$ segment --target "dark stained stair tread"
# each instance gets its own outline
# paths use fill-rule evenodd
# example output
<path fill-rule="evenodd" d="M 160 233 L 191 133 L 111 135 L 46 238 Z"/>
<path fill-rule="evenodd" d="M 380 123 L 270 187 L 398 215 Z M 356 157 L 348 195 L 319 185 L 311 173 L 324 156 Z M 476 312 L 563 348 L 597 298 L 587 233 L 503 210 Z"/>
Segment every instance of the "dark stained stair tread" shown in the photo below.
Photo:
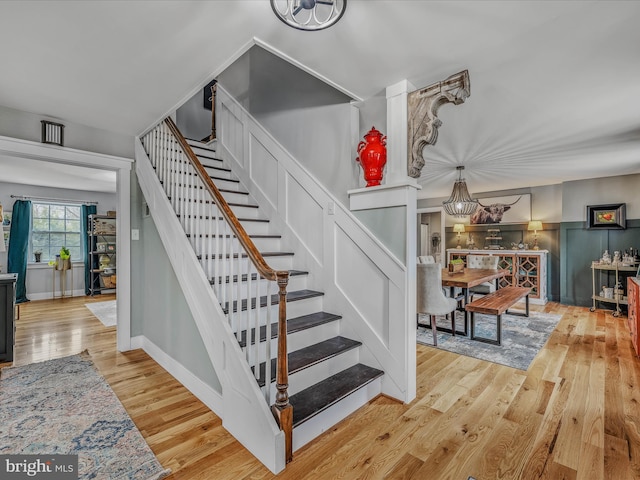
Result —
<path fill-rule="evenodd" d="M 260 218 L 236 218 L 241 222 L 256 222 L 267 223 L 271 220 Z M 212 218 L 209 216 L 196 215 L 195 217 L 202 220 L 209 220 Z M 224 220 L 224 217 L 219 216 L 213 220 Z M 194 218 L 194 216 L 189 214 L 184 217 L 187 218 Z M 181 218 L 182 214 L 176 214 L 176 218 Z"/>
<path fill-rule="evenodd" d="M 248 236 L 253 239 L 253 238 L 272 239 L 280 239 L 282 235 L 268 234 L 249 234 Z M 216 238 L 215 234 L 209 235 L 211 234 L 199 234 L 198 237 L 201 238 Z M 236 238 L 236 235 L 223 235 L 221 234 L 216 236 L 219 238 L 227 238 L 227 239 L 231 237 Z M 194 236 L 194 235 L 187 233 L 186 235 L 188 239 Z"/>
<path fill-rule="evenodd" d="M 259 252 L 264 257 L 273 257 L 292 256 L 295 254 L 291 252 Z M 203 255 L 197 255 L 198 260 L 212 258 L 222 258 L 223 254 L 217 254 L 212 255 L 207 254 Z M 245 253 L 241 253 L 241 258 L 246 258 L 249 256 Z M 232 258 L 238 258 L 238 253 L 234 253 Z M 226 254 L 224 258 L 229 258 L 230 254 Z"/>
<path fill-rule="evenodd" d="M 304 271 L 296 270 L 289 270 L 289 277 L 305 275 L 308 275 L 308 272 Z M 243 274 L 239 277 L 241 282 L 246 282 L 248 278 L 247 274 Z M 251 273 L 251 281 L 257 281 L 258 277 L 257 273 Z M 238 275 L 233 275 L 232 279 L 232 283 L 237 283 L 238 279 Z M 229 276 L 224 276 L 225 283 L 229 284 Z M 218 282 L 221 283 L 223 276 L 218 276 Z M 214 278 L 211 278 L 209 281 L 212 286 L 214 282 Z"/>
<path fill-rule="evenodd" d="M 289 335 L 330 322 L 340 320 L 342 316 L 325 312 L 317 312 L 315 313 L 306 315 L 287 320 L 287 334 Z M 271 338 L 276 338 L 278 333 L 278 323 L 276 322 L 271 324 Z M 266 326 L 260 326 L 260 342 L 264 342 L 266 339 Z M 241 332 L 241 338 L 239 341 L 241 348 L 246 346 L 246 330 Z M 255 343 L 255 329 L 251 329 L 251 343 Z"/>
<path fill-rule="evenodd" d="M 361 342 L 344 337 L 338 336 L 295 351 L 288 354 L 288 366 L 290 375 L 327 360 L 340 354 L 360 346 Z M 271 381 L 275 383 L 276 379 L 277 360 L 274 357 L 271 362 Z M 260 366 L 260 377 L 257 381 L 261 387 L 264 386 L 264 362 Z"/>
<path fill-rule="evenodd" d="M 322 381 L 290 397 L 289 401 L 293 407 L 293 424 L 294 428 L 315 416 L 377 378 L 383 375 L 383 371 L 361 364 L 357 364 Z"/>

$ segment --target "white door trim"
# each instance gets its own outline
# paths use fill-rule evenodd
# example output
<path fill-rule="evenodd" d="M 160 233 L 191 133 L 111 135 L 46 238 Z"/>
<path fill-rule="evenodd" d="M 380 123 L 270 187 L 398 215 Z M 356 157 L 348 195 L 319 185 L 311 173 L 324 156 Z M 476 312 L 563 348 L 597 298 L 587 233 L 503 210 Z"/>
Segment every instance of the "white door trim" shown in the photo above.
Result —
<path fill-rule="evenodd" d="M 116 222 L 117 228 L 116 244 L 118 281 L 116 287 L 117 301 L 117 347 L 119 351 L 131 350 L 131 293 L 130 213 L 130 173 L 133 163 L 133 159 L 50 145 L 9 137 L 0 136 L 0 154 L 9 156 L 39 160 L 63 164 L 82 166 L 102 170 L 116 171 L 117 175 L 117 207 L 118 213 Z"/>

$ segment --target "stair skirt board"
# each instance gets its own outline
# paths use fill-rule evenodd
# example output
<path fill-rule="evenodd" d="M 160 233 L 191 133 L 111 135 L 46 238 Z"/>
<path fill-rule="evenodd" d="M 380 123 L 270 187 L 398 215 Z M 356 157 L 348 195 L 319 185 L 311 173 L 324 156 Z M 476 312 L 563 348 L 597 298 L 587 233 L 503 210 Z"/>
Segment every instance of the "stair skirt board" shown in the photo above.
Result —
<path fill-rule="evenodd" d="M 293 450 L 294 452 L 313 440 L 326 431 L 331 429 L 338 423 L 382 393 L 382 379 L 378 377 L 328 408 L 310 418 L 306 421 L 294 427 L 293 436 Z M 294 404 L 294 416 L 296 410 Z"/>

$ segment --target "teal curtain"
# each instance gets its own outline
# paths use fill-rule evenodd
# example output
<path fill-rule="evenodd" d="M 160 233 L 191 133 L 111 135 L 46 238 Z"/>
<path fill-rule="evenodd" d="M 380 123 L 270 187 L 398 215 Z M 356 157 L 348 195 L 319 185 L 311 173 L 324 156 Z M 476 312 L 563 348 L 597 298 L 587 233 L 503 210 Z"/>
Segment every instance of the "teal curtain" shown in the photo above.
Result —
<path fill-rule="evenodd" d="M 28 249 L 30 233 L 32 212 L 31 201 L 27 200 L 17 200 L 13 206 L 8 252 L 8 273 L 18 273 L 16 287 L 16 303 L 21 303 L 29 301 L 26 295 L 26 278 L 28 258 Z"/>
<path fill-rule="evenodd" d="M 99 267 L 96 265 L 91 265 L 90 245 L 88 234 L 91 228 L 89 216 L 97 213 L 97 209 L 95 205 L 81 205 L 81 216 L 84 220 L 82 223 L 81 237 L 82 247 L 84 254 L 85 289 L 85 294 L 88 295 L 91 293 L 91 278 L 90 269 Z M 94 283 L 93 287 L 95 288 L 99 287 L 99 279 L 97 275 L 94 279 Z"/>

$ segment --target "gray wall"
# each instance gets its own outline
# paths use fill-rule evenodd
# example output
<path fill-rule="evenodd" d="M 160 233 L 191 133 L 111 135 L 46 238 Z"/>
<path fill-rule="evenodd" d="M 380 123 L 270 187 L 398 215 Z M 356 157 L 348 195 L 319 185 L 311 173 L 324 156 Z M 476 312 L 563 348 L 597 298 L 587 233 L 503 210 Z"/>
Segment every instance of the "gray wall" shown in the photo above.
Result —
<path fill-rule="evenodd" d="M 116 210 L 117 200 L 116 194 L 94 192 L 29 185 L 0 182 L 0 203 L 5 211 L 11 211 L 15 201 L 10 195 L 19 195 L 66 199 L 73 200 L 87 200 L 99 202 L 97 206 L 98 213 L 105 213 L 110 210 Z M 27 297 L 32 300 L 50 298 L 53 294 L 53 278 L 52 269 L 45 263 L 36 264 L 33 258 L 29 258 L 26 281 Z M 73 290 L 77 291 L 79 295 L 84 295 L 84 264 L 75 258 L 73 270 Z M 3 273 L 7 268 L 7 252 L 0 252 L 0 263 Z M 67 272 L 67 294 L 70 290 L 71 274 Z M 60 294 L 59 275 L 56 279 L 56 295 Z"/>
<path fill-rule="evenodd" d="M 640 173 L 635 175 L 617 176 L 567 182 L 562 183 L 562 222 L 586 221 L 586 205 L 593 205 L 626 203 L 627 219 L 640 219 Z"/>
<path fill-rule="evenodd" d="M 407 210 L 403 205 L 398 207 L 392 207 L 352 211 L 353 215 L 361 221 L 397 258 L 403 264 L 405 264 L 406 254 L 406 234 L 398 234 L 398 232 L 406 232 L 407 228 L 406 220 Z"/>
<path fill-rule="evenodd" d="M 344 205 L 348 204 L 347 190 L 358 187 L 358 167 L 352 155 L 351 99 L 323 82 L 259 47 L 254 46 L 218 77 L 219 83 L 235 98 L 326 188 Z"/>
<path fill-rule="evenodd" d="M 190 99 L 177 110 L 176 115 L 176 124 L 184 137 L 196 140 L 201 140 L 210 135 L 211 131 L 212 115 L 211 111 L 204 108 L 203 92 L 201 91 Z"/>
<path fill-rule="evenodd" d="M 133 337 L 143 335 L 191 372 L 202 381 L 220 393 L 221 387 L 178 281 L 166 253 L 152 218 L 143 214 L 144 198 L 135 178 L 135 173 L 132 173 L 131 229 L 140 229 L 140 241 L 131 241 L 132 277 L 132 308 L 131 333 Z"/>
<path fill-rule="evenodd" d="M 41 142 L 41 120 L 47 120 L 64 124 L 64 146 L 71 148 L 93 152 L 129 158 L 134 158 L 134 137 L 69 122 L 49 116 L 31 113 L 0 106 L 0 135 L 10 137 L 37 142 Z"/>
<path fill-rule="evenodd" d="M 387 106 L 386 91 L 383 90 L 377 94 L 363 101 L 355 103 L 359 111 L 359 137 L 358 142 L 363 139 L 364 135 L 374 126 L 386 136 L 387 130 L 386 126 L 387 122 Z"/>

